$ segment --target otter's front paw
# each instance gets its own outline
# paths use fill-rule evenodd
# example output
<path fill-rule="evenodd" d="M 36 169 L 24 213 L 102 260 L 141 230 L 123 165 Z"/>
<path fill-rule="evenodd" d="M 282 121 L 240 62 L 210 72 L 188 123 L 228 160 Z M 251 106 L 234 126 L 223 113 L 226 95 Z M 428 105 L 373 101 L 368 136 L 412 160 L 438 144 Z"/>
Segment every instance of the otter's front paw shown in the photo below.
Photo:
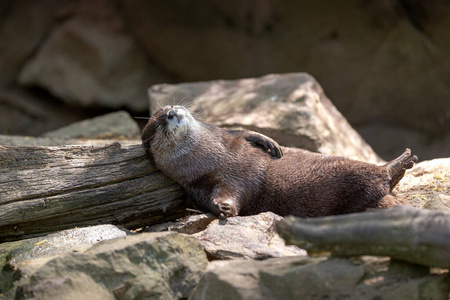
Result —
<path fill-rule="evenodd" d="M 218 203 L 219 209 L 219 219 L 223 220 L 229 217 L 237 216 L 237 210 L 234 204 L 231 200 L 226 200 Z"/>

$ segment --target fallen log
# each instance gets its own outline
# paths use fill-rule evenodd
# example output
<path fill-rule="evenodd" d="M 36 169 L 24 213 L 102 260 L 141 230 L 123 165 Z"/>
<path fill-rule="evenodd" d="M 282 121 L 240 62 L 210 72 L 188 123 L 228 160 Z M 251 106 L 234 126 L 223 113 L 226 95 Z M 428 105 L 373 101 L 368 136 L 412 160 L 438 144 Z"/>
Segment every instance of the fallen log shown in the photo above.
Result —
<path fill-rule="evenodd" d="M 163 175 L 149 160 L 140 145 L 123 146 L 116 142 L 111 144 L 100 146 L 60 146 L 54 147 L 32 146 L 0 146 L 0 242 L 21 239 L 69 228 L 102 224 L 118 224 L 130 229 L 154 224 L 182 216 L 185 208 L 185 196 L 180 186 Z"/>
<path fill-rule="evenodd" d="M 450 214 L 436 211 L 424 210 L 406 206 L 399 206 L 388 209 L 362 213 L 320 218 L 312 218 L 304 219 L 289 217 L 277 223 L 277 232 L 285 239 L 286 243 L 296 245 L 308 251 L 308 254 L 328 252 L 335 256 L 358 256 L 365 255 L 386 256 L 410 262 L 433 267 L 450 268 Z"/>

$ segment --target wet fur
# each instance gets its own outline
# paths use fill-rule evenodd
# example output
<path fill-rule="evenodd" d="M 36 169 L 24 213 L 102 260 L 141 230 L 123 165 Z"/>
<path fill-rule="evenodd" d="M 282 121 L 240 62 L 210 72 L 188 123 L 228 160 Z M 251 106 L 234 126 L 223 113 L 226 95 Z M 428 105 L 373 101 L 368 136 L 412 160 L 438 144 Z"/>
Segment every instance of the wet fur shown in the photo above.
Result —
<path fill-rule="evenodd" d="M 323 155 L 300 149 L 281 147 L 283 154 L 281 158 L 270 155 L 254 142 L 264 136 L 248 131 L 232 131 L 219 128 L 213 125 L 200 122 L 192 118 L 188 123 L 192 126 L 184 136 L 175 138 L 167 130 L 167 113 L 173 107 L 165 107 L 156 113 L 143 130 L 142 139 L 144 148 L 159 168 L 168 176 L 182 185 L 198 208 L 212 213 L 223 218 L 236 215 L 251 215 L 266 211 L 271 211 L 282 216 L 293 215 L 304 217 L 313 217 L 361 212 L 369 208 L 387 207 L 404 202 L 391 194 L 393 188 L 403 176 L 405 170 L 412 167 L 417 160 L 408 149 L 398 158 L 382 166 L 372 164 L 335 156 Z"/>

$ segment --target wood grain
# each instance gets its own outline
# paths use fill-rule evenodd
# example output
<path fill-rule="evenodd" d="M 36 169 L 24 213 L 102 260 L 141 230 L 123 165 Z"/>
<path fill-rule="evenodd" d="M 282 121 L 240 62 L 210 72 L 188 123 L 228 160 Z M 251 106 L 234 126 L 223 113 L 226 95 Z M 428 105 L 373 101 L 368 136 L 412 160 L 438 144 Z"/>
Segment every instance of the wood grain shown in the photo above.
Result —
<path fill-rule="evenodd" d="M 117 142 L 101 146 L 57 146 L 53 147 L 37 146 L 0 146 L 0 242 L 33 236 L 53 231 L 82 226 L 101 224 L 118 224 L 130 229 L 153 224 L 182 216 L 184 211 L 185 197 L 181 187 L 163 175 L 149 160 L 140 145 L 122 146 Z"/>
<path fill-rule="evenodd" d="M 450 213 L 420 209 L 406 206 L 398 206 L 388 209 L 368 212 L 319 218 L 299 218 L 289 217 L 277 223 L 277 231 L 285 240 L 287 244 L 294 244 L 308 251 L 308 254 L 321 254 L 328 252 L 336 256 L 356 256 L 367 255 L 386 256 L 427 266 L 445 268 L 450 268 Z"/>

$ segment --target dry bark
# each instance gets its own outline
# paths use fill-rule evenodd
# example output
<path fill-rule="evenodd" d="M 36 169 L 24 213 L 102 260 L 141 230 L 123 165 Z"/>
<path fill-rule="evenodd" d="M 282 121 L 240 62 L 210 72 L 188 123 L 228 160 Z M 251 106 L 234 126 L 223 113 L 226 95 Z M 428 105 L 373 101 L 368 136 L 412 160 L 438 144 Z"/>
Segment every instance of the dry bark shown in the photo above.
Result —
<path fill-rule="evenodd" d="M 390 209 L 356 214 L 310 219 L 303 219 L 290 217 L 277 223 L 277 231 L 285 240 L 287 244 L 293 244 L 307 250 L 309 254 L 314 253 L 329 252 L 333 255 L 340 256 L 350 256 L 371 255 L 386 256 L 428 266 L 444 268 L 450 268 L 450 214 L 442 212 L 425 210 L 404 206 L 399 206 Z"/>
<path fill-rule="evenodd" d="M 101 146 L 62 146 L 54 147 L 32 146 L 0 146 L 0 242 L 25 238 L 53 231 L 80 226 L 103 224 L 118 224 L 128 228 L 135 228 L 176 218 L 183 214 L 185 204 L 183 191 L 177 184 L 163 175 L 149 160 L 140 145 L 121 146 L 118 142 Z"/>

